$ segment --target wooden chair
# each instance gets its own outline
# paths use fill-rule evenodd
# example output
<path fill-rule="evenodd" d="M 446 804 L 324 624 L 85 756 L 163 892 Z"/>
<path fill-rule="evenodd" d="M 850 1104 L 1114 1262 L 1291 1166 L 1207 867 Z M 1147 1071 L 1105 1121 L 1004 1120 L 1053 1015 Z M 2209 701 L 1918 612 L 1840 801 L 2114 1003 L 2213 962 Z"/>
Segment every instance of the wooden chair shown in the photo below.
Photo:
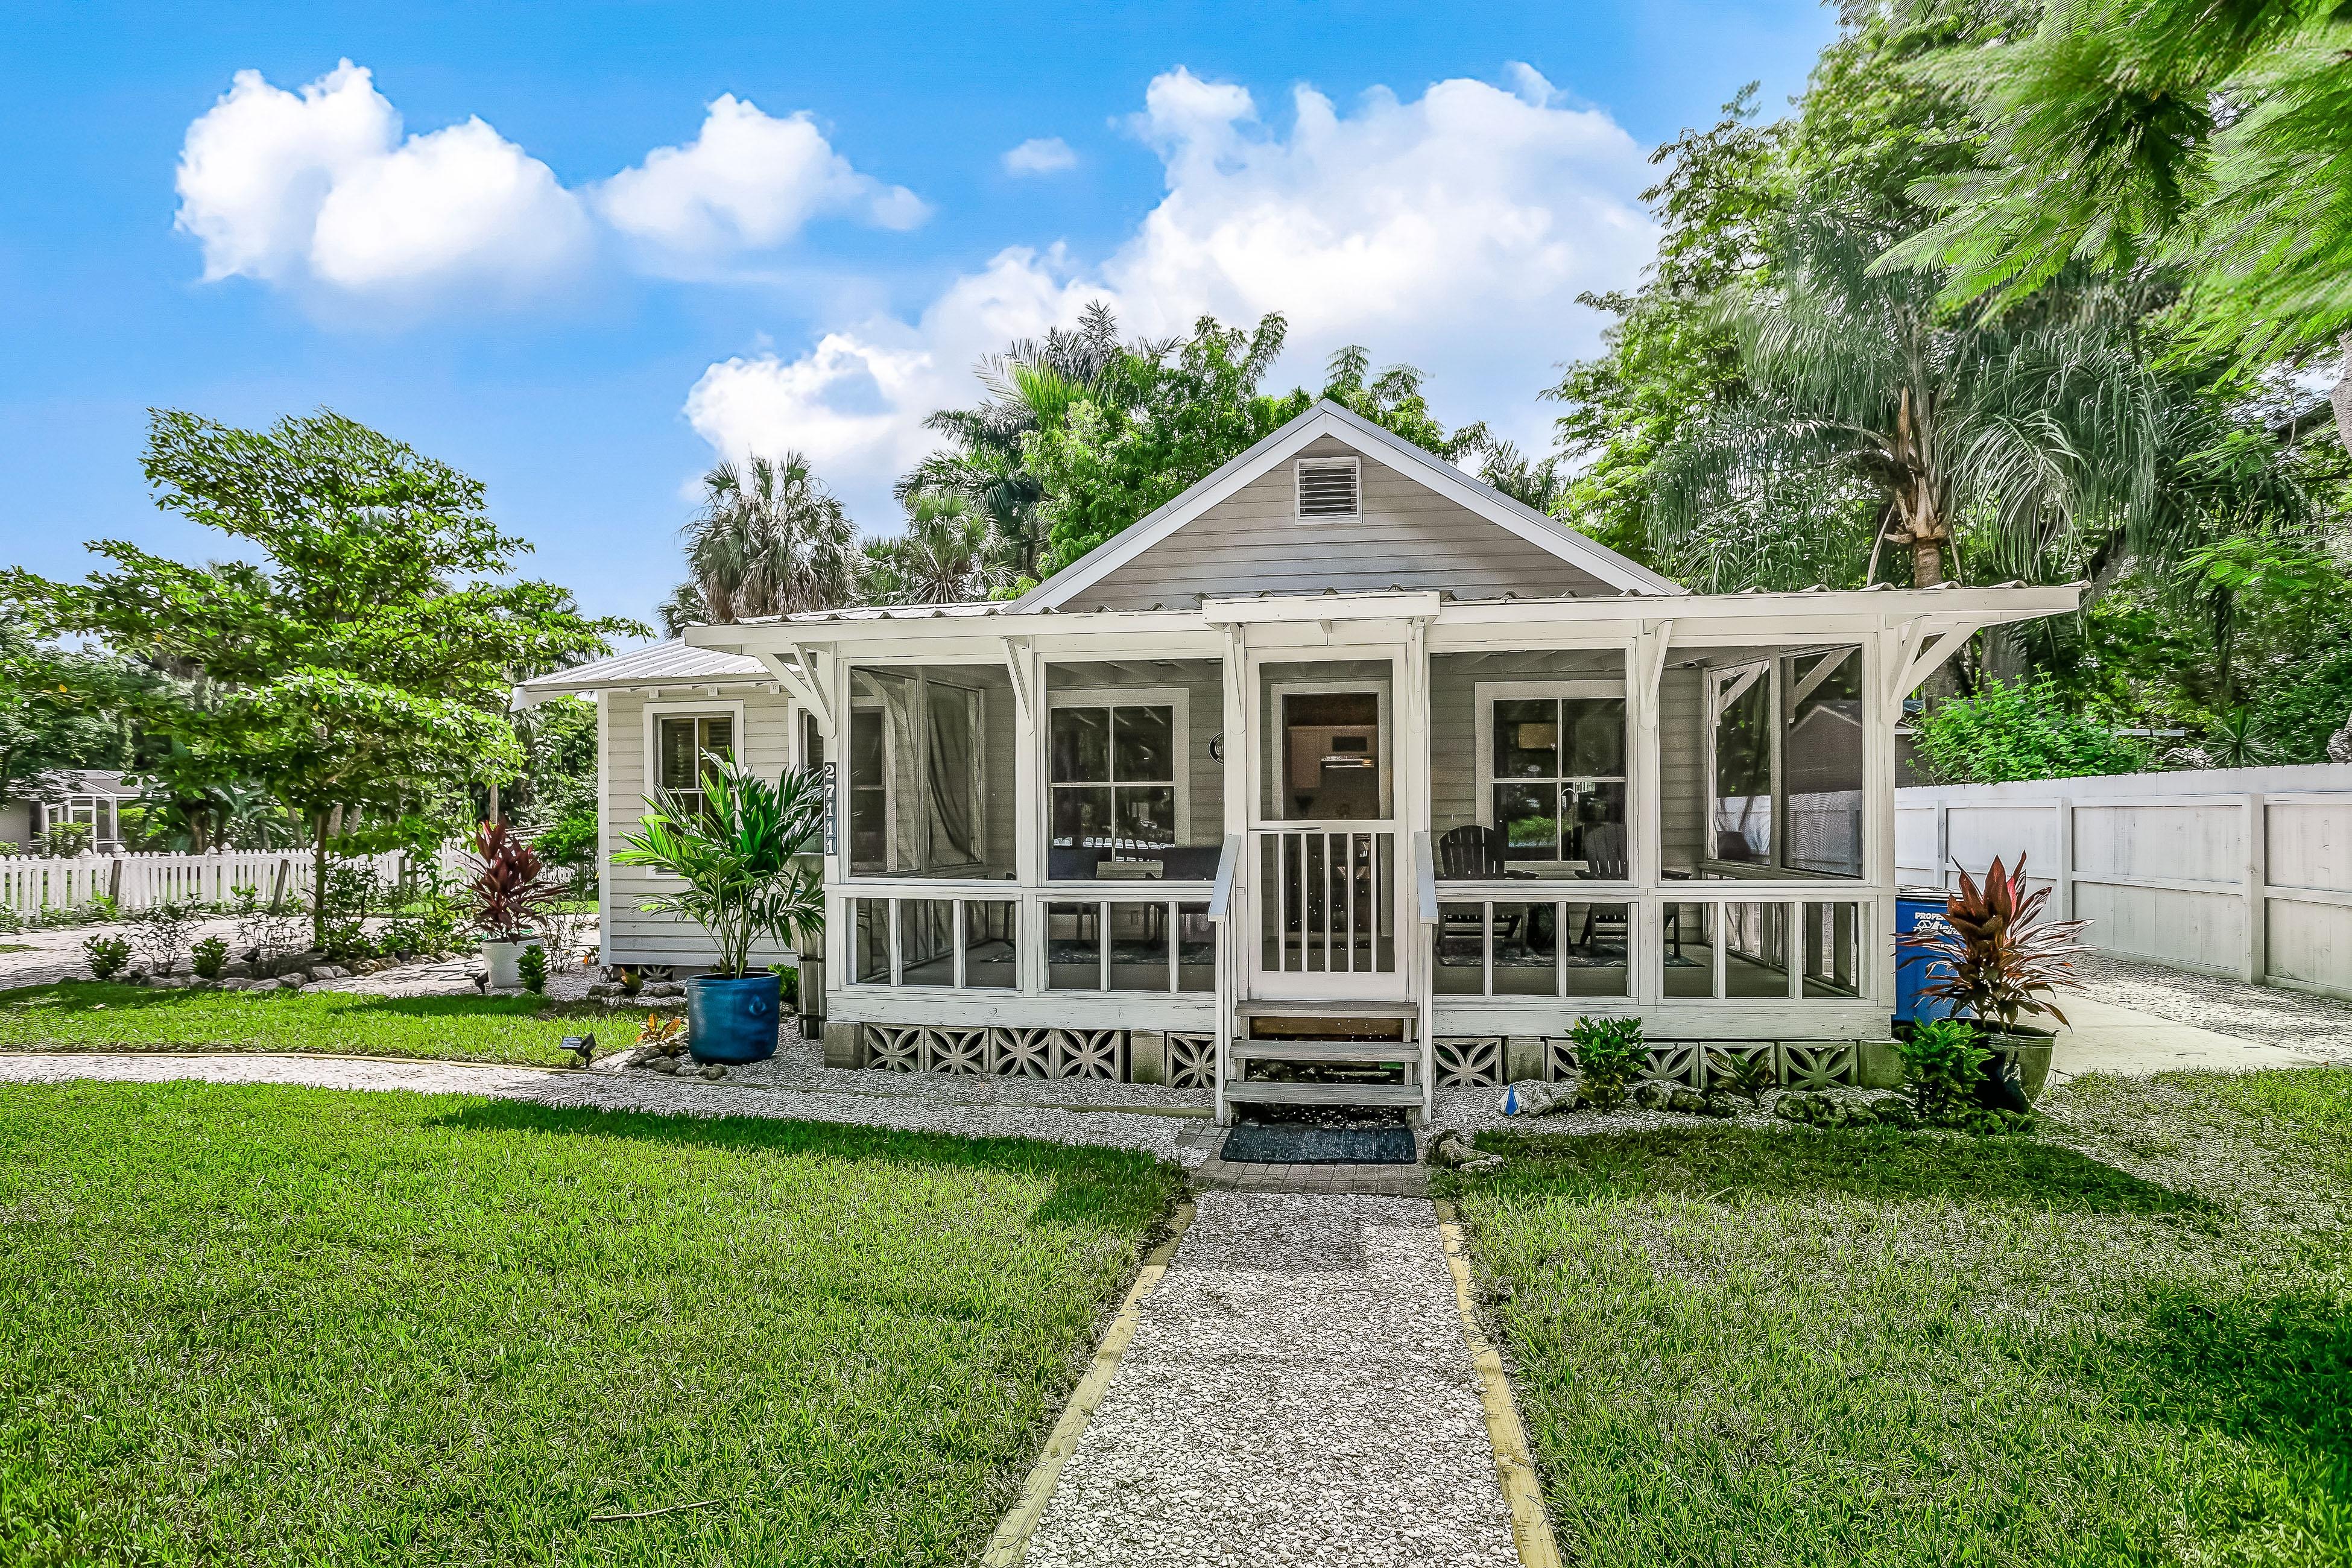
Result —
<path fill-rule="evenodd" d="M 1504 853 L 1504 837 L 1497 828 L 1472 823 L 1456 827 L 1441 836 L 1437 847 L 1437 877 L 1442 880 L 1501 880 L 1508 877 Z M 1476 938 L 1481 935 L 1481 915 L 1475 911 L 1441 916 L 1443 935 Z M 1499 914 L 1496 922 L 1497 942 L 1517 938 L 1521 918 L 1517 911 Z"/>
<path fill-rule="evenodd" d="M 1625 905 L 1610 913 L 1598 906 L 1588 906 L 1577 946 L 1591 947 L 1596 931 L 1601 934 L 1615 934 L 1626 940 L 1632 906 Z M 1628 863 L 1622 859 L 1588 861 L 1586 868 L 1579 873 L 1580 879 L 1601 881 L 1622 881 L 1628 879 Z M 1680 905 L 1667 904 L 1664 912 L 1664 932 L 1670 952 L 1680 957 L 1681 942 L 1679 925 Z"/>

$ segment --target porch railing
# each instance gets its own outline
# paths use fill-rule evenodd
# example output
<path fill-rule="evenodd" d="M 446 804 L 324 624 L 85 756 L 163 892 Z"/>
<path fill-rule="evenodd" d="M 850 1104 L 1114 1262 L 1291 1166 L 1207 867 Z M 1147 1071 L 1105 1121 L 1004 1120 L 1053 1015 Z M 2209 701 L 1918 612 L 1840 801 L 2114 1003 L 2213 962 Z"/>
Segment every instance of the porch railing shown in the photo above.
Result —
<path fill-rule="evenodd" d="M 1210 912 L 1213 889 L 1210 884 L 1157 882 L 1021 885 L 982 880 L 862 881 L 835 888 L 847 939 L 847 984 L 1022 994 L 1108 992 L 1205 995 L 1216 990 L 1223 957 Z"/>
<path fill-rule="evenodd" d="M 1257 829 L 1262 969 L 1270 973 L 1392 974 L 1397 969 L 1394 924 L 1396 833 L 1388 827 L 1290 826 Z"/>

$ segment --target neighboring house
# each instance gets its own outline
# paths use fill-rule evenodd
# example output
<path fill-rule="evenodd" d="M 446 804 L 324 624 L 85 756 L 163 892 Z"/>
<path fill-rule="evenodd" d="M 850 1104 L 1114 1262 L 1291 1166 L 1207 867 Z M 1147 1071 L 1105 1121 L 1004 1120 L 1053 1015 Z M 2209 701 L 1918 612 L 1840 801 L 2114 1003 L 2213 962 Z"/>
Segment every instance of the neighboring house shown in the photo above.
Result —
<path fill-rule="evenodd" d="M 1046 1076 L 1122 1076 L 1214 1087 L 1221 1117 L 1241 1101 L 1392 1104 L 1425 1111 L 1430 1086 L 1550 1073 L 1578 1015 L 1638 1016 L 1671 1066 L 1702 1042 L 1778 1056 L 1801 1075 L 1851 1073 L 1856 1040 L 1885 1036 L 1894 987 L 1893 731 L 1903 697 L 1979 627 L 2073 610 L 2073 586 L 1694 595 L 1349 412 L 1324 402 L 1016 602 L 859 609 L 689 629 L 686 639 L 530 682 L 522 696 L 593 691 L 600 706 L 607 852 L 635 819 L 649 781 L 689 783 L 700 755 L 728 755 L 761 773 L 832 763 L 836 782 L 827 856 L 828 1059 L 839 1064 Z M 699 934 L 634 911 L 646 880 L 617 867 L 606 878 L 605 961 L 690 963 L 709 956 Z"/>
<path fill-rule="evenodd" d="M 80 769 L 62 774 L 60 794 L 47 801 L 0 803 L 0 843 L 12 843 L 29 848 L 42 839 L 53 825 L 68 822 L 87 824 L 91 829 L 90 852 L 111 854 L 122 849 L 119 809 L 137 802 L 142 791 L 119 772 Z"/>

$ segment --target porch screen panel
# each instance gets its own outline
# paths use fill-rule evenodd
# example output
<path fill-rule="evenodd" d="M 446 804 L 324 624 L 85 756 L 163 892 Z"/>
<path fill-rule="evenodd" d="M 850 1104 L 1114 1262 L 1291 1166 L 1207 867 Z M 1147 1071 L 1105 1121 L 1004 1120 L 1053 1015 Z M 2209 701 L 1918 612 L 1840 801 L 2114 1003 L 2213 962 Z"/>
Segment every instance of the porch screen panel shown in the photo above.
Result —
<path fill-rule="evenodd" d="M 1823 875 L 1857 878 L 1863 874 L 1863 803 L 1864 773 L 1862 658 L 1858 647 L 1789 659 L 1784 677 L 1790 710 L 1782 748 L 1782 768 L 1787 803 L 1785 864 L 1790 868 Z"/>
<path fill-rule="evenodd" d="M 929 868 L 942 870 L 973 866 L 982 859 L 979 744 L 982 699 L 978 692 L 934 682 L 926 686 L 929 728 L 927 755 L 927 828 Z"/>
<path fill-rule="evenodd" d="M 1768 661 L 1710 672 L 1710 710 L 1714 716 L 1715 775 L 1712 795 L 1712 849 L 1714 858 L 1727 862 L 1769 865 L 1774 860 L 1773 722 L 1771 666 Z"/>
<path fill-rule="evenodd" d="M 1594 877 L 1622 880 L 1627 874 L 1625 738 L 1625 704 L 1621 697 L 1497 698 L 1492 707 L 1493 821 L 1503 836 L 1506 860 L 1553 864 L 1580 863 Z"/>
<path fill-rule="evenodd" d="M 1017 944 L 1017 905 L 1010 900 L 963 900 L 964 985 L 974 988 L 1016 988 L 1019 983 Z"/>

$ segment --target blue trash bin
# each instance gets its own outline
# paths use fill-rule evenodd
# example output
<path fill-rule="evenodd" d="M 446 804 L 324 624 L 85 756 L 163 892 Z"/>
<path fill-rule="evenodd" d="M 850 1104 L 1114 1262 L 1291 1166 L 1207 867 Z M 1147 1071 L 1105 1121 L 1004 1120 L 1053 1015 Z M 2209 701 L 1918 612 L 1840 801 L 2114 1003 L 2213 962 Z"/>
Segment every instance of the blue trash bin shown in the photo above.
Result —
<path fill-rule="evenodd" d="M 1938 975 L 1948 973 L 1948 966 L 1933 962 L 1927 955 L 1906 951 L 1897 945 L 1896 1008 L 1892 1020 L 1900 1026 L 1953 1016 L 1962 1009 L 1948 999 L 1922 997 L 1922 989 Z M 1898 889 L 1896 931 L 1899 935 L 1943 925 L 1948 897 L 1942 891 L 1930 889 Z"/>

